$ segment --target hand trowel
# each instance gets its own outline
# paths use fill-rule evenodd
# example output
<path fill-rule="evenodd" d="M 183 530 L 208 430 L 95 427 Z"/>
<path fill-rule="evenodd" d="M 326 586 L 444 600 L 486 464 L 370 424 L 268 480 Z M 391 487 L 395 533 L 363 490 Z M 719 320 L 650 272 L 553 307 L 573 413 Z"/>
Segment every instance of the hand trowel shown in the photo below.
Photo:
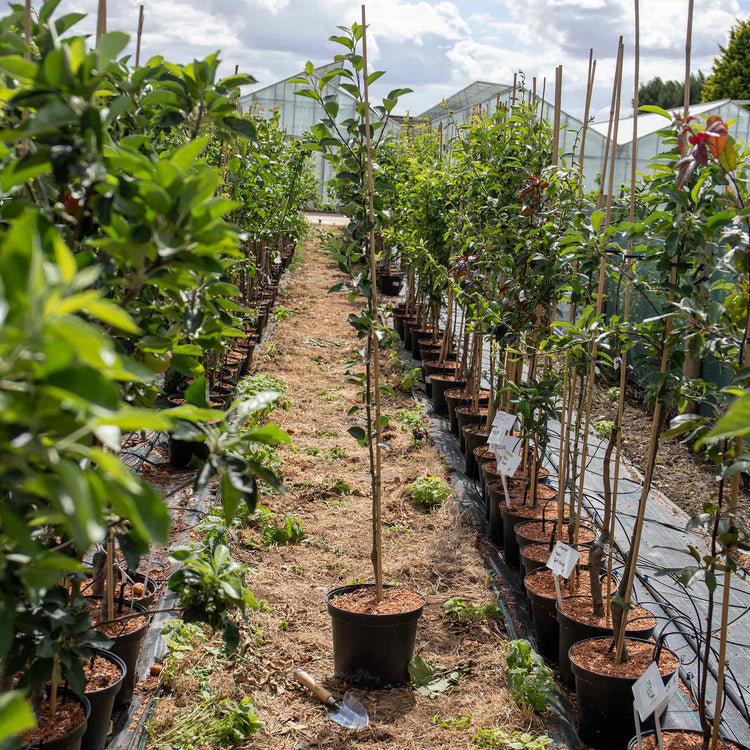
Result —
<path fill-rule="evenodd" d="M 342 700 L 337 700 L 332 693 L 316 682 L 313 677 L 300 668 L 295 670 L 294 675 L 298 682 L 308 689 L 318 698 L 332 709 L 328 713 L 329 718 L 343 727 L 356 730 L 368 726 L 369 718 L 365 707 L 348 691 Z"/>

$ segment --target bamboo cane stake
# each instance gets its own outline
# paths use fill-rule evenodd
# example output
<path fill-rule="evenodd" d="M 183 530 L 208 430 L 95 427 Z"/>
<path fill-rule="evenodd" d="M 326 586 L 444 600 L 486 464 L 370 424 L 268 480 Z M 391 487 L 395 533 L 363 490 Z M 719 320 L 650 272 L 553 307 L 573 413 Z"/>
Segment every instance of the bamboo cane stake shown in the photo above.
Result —
<path fill-rule="evenodd" d="M 559 65 L 556 69 L 555 74 L 555 88 L 553 128 L 553 143 L 552 164 L 556 166 L 559 161 L 560 128 L 561 112 L 561 99 L 563 66 Z"/>
<path fill-rule="evenodd" d="M 587 390 L 583 433 L 584 437 L 581 452 L 581 468 L 579 482 L 577 510 L 574 518 L 571 514 L 571 521 L 574 527 L 573 534 L 574 544 L 577 544 L 587 465 L 589 429 L 593 398 L 593 394 L 598 346 L 595 340 L 592 345 L 586 385 Z M 614 165 L 616 154 L 616 142 L 618 134 L 622 81 L 623 59 L 624 54 L 623 39 L 621 35 L 618 45 L 618 51 L 613 91 L 615 105 L 613 115 L 611 162 L 609 172 L 608 195 L 604 223 L 604 230 L 608 229 L 611 219 L 611 195 L 613 191 L 614 173 Z M 606 274 L 606 257 L 602 251 L 599 264 L 597 297 L 596 304 L 596 316 L 601 315 L 603 311 Z"/>
<path fill-rule="evenodd" d="M 98 44 L 101 35 L 107 33 L 107 0 L 99 0 L 98 5 L 97 24 L 96 39 Z"/>
<path fill-rule="evenodd" d="M 31 0 L 26 0 L 24 12 L 24 36 L 26 49 L 23 56 L 27 59 L 30 59 L 31 45 Z"/>
<path fill-rule="evenodd" d="M 694 0 L 689 0 L 688 5 L 688 13 L 686 39 L 685 56 L 686 60 L 685 69 L 684 102 L 684 110 L 683 117 L 685 120 L 689 116 L 690 100 L 691 68 L 692 32 L 693 19 Z"/>
<path fill-rule="evenodd" d="M 512 106 L 515 106 L 516 102 L 517 82 L 517 72 L 514 72 L 513 83 L 512 95 L 511 102 Z"/>
<path fill-rule="evenodd" d="M 546 77 L 543 77 L 542 90 L 542 95 L 540 111 L 540 119 L 539 117 L 540 124 L 544 119 L 544 108 L 546 92 Z"/>
<path fill-rule="evenodd" d="M 372 351 L 372 367 L 375 416 L 375 443 L 374 447 L 375 473 L 373 480 L 373 548 L 372 553 L 376 584 L 377 602 L 381 601 L 383 593 L 382 550 L 381 501 L 380 408 L 379 357 L 379 342 L 376 334 L 371 331 Z M 377 288 L 375 283 L 376 273 L 374 217 L 374 190 L 372 160 L 372 144 L 370 126 L 370 109 L 369 102 L 366 11 L 364 3 L 361 7 L 362 19 L 363 85 L 365 117 L 369 217 L 371 225 L 369 240 L 369 255 L 372 290 L 371 304 L 377 312 L 378 301 Z"/>
<path fill-rule="evenodd" d="M 139 17 L 137 31 L 137 36 L 136 55 L 135 64 L 136 70 L 140 65 L 140 60 L 142 36 L 144 23 L 144 6 L 145 5 L 141 4 L 139 10 Z"/>
<path fill-rule="evenodd" d="M 596 61 L 593 57 L 593 48 L 590 48 L 588 73 L 587 80 L 587 89 L 585 103 L 584 118 L 582 130 L 581 143 L 579 161 L 579 200 L 581 199 L 583 191 L 584 159 L 585 153 L 586 140 L 590 115 L 590 110 L 593 86 L 596 67 Z"/>
<path fill-rule="evenodd" d="M 106 614 L 108 621 L 114 617 L 114 545 L 113 530 L 109 529 L 107 534 L 106 547 L 106 566 L 105 570 L 106 586 Z"/>
<path fill-rule="evenodd" d="M 608 619 L 611 614 L 611 604 L 612 574 L 617 505 L 619 488 L 622 428 L 624 412 L 628 370 L 626 349 L 620 353 L 620 380 L 616 424 L 617 434 L 615 448 L 615 463 L 611 502 L 610 528 L 608 532 L 610 539 L 607 566 L 607 578 L 606 615 Z M 637 172 L 637 154 L 639 91 L 640 49 L 640 25 L 639 0 L 634 0 L 634 63 L 633 122 L 631 150 L 629 217 L 631 223 L 635 221 L 635 191 Z M 623 316 L 623 322 L 628 322 L 629 316 L 634 266 L 632 260 L 628 259 L 625 265 L 626 283 Z M 633 241 L 628 242 L 628 253 L 632 255 Z"/>
<path fill-rule="evenodd" d="M 531 101 L 532 105 L 536 103 L 537 99 L 537 79 L 535 75 L 532 79 L 532 97 Z"/>

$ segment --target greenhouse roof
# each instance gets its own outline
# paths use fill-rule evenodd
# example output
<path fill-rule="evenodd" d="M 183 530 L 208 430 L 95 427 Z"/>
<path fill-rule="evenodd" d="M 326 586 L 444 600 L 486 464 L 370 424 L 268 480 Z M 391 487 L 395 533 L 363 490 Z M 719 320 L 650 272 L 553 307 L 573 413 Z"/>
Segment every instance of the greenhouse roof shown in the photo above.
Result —
<path fill-rule="evenodd" d="M 690 106 L 690 115 L 704 115 L 720 108 L 726 108 L 733 112 L 731 116 L 745 120 L 750 119 L 750 114 L 742 105 L 746 102 L 728 99 L 724 99 Z M 663 129 L 666 121 L 662 115 L 654 113 L 643 113 L 638 116 L 638 139 L 657 132 Z M 629 117 L 624 118 L 619 121 L 617 142 L 619 146 L 629 144 L 632 140 L 633 118 L 631 109 Z M 608 127 L 608 120 L 592 124 L 591 127 L 606 138 Z M 667 110 L 674 116 L 682 115 L 683 107 L 678 107 Z"/>
<path fill-rule="evenodd" d="M 444 115 L 446 110 L 457 111 L 473 106 L 498 94 L 503 94 L 513 89 L 512 85 L 503 84 L 480 81 L 476 81 L 468 86 L 432 107 L 420 115 L 419 119 L 430 119 Z"/>

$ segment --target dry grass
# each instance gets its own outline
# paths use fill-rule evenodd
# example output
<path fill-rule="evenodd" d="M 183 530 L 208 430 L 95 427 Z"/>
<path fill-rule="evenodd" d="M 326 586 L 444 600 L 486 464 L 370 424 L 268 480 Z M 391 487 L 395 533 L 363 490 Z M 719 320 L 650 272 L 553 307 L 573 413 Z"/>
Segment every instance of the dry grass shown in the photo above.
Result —
<path fill-rule="evenodd" d="M 279 355 L 257 360 L 263 371 L 286 379 L 292 406 L 273 418 L 292 434 L 294 445 L 281 451 L 285 462 L 282 471 L 287 493 L 264 500 L 274 511 L 299 516 L 307 536 L 301 544 L 268 550 L 235 549 L 234 555 L 252 568 L 249 585 L 269 606 L 251 616 L 256 632 L 247 634 L 243 655 L 233 667 L 213 674 L 208 685 L 217 698 L 250 695 L 265 726 L 246 746 L 270 748 L 468 748 L 477 727 L 542 730 L 538 719 L 512 701 L 506 690 L 503 668 L 506 638 L 500 623 L 484 623 L 464 630 L 448 622 L 441 605 L 453 595 L 478 604 L 493 600 L 472 532 L 460 524 L 455 501 L 431 511 L 413 505 L 405 491 L 411 481 L 425 475 L 447 476 L 445 467 L 434 445 L 414 445 L 395 422 L 386 435 L 392 449 L 384 458 L 384 576 L 425 594 L 427 602 L 418 630 L 417 653 L 445 667 L 472 665 L 456 686 L 432 701 L 410 688 L 355 693 L 369 711 L 371 726 L 354 734 L 327 720 L 325 708 L 295 683 L 292 670 L 300 665 L 340 695 L 347 687 L 334 679 L 330 624 L 324 601 L 326 591 L 357 579 L 371 580 L 369 474 L 366 454 L 346 432 L 360 417 L 346 417 L 348 408 L 357 402 L 357 387 L 344 383 L 343 363 L 354 358 L 360 345 L 346 319 L 356 308 L 342 294 L 327 295 L 327 289 L 343 277 L 311 241 L 303 265 L 288 282 L 283 304 L 294 309 L 295 315 L 277 324 L 269 337 Z M 182 690 L 179 696 L 166 697 L 157 708 L 155 722 L 164 727 L 174 714 L 176 702 L 186 700 Z M 443 719 L 471 714 L 470 726 L 444 729 L 429 720 L 437 714 Z M 408 395 L 385 399 L 384 412 L 415 406 Z M 337 477 L 362 494 L 339 494 L 330 488 Z M 345 458 L 325 458 L 336 445 L 344 449 Z M 319 448 L 319 456 L 305 454 L 305 448 Z"/>

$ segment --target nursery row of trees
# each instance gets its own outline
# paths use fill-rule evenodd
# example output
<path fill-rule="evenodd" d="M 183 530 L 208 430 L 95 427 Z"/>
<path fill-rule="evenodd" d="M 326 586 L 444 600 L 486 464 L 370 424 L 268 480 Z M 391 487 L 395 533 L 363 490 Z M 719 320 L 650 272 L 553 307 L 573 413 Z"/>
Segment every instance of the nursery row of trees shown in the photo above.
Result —
<path fill-rule="evenodd" d="M 138 432 L 196 445 L 194 452 L 205 460 L 197 480 L 199 489 L 217 477 L 224 511 L 229 519 L 242 503 L 254 507 L 260 481 L 278 483 L 250 448 L 286 438 L 273 424 L 260 424 L 258 414 L 276 395 L 269 392 L 241 402 L 226 397 L 226 382 L 246 360 L 268 311 L 283 260 L 305 227 L 301 208 L 315 193 L 307 150 L 280 132 L 277 113 L 240 112 L 237 87 L 254 81 L 242 73 L 219 79 L 217 54 L 182 66 L 156 56 L 138 68 L 122 53 L 129 39 L 123 32 L 99 33 L 96 40 L 75 33 L 82 13 L 56 14 L 59 0 L 48 0 L 35 12 L 17 5 L 0 22 L 0 75 L 2 79 L 0 145 L 0 653 L 0 741 L 34 726 L 28 695 L 38 710 L 45 685 L 52 685 L 52 712 L 59 682 L 81 695 L 88 644 L 106 642 L 94 625 L 123 615 L 113 610 L 115 560 L 135 571 L 141 555 L 168 538 L 170 517 L 165 499 L 118 456 L 123 438 Z M 204 615 L 232 641 L 238 637 L 228 608 L 245 603 L 209 589 L 192 615 Z M 106 551 L 104 605 L 96 608 L 79 593 L 93 551 Z M 195 601 L 202 582 L 190 580 Z"/>
<path fill-rule="evenodd" d="M 577 572 L 567 583 L 567 594 L 586 594 L 590 616 L 612 630 L 610 655 L 616 667 L 629 661 L 631 624 L 645 615 L 635 607 L 633 592 L 641 537 L 661 439 L 681 437 L 716 466 L 716 488 L 688 528 L 704 530 L 710 543 L 708 555 L 691 548 L 691 565 L 668 572 L 686 586 L 705 584 L 709 618 L 700 631 L 701 658 L 697 694 L 706 747 L 717 747 L 719 727 L 710 707 L 723 705 L 729 593 L 736 551 L 748 549 L 748 536 L 737 515 L 740 475 L 749 465 L 740 434 L 748 429 L 742 418 L 750 368 L 750 211 L 746 172 L 750 151 L 729 135 L 729 124 L 718 118 L 674 117 L 655 106 L 644 109 L 664 115 L 664 152 L 654 157 L 650 173 L 622 186 L 614 183 L 614 147 L 605 151 L 597 195 L 584 194 L 582 176 L 587 126 L 580 132 L 573 154 L 559 154 L 559 131 L 541 118 L 539 102 L 526 90 L 493 113 L 478 112 L 448 145 L 428 123 L 406 122 L 398 138 L 383 137 L 382 123 L 369 124 L 368 77 L 357 48 L 363 29 L 356 25 L 334 40 L 349 50 L 337 57 L 342 68 L 330 71 L 360 103 L 357 117 L 340 126 L 335 109 L 312 85 L 300 94 L 319 99 L 323 118 L 313 131 L 317 146 L 338 170 L 331 187 L 351 220 L 345 240 L 331 249 L 342 269 L 351 272 L 350 297 L 364 296 L 368 309 L 351 320 L 369 344 L 364 356 L 367 406 L 375 415 L 359 438 L 376 449 L 380 444 L 377 409 L 377 350 L 383 335 L 374 286 L 400 266 L 407 280 L 406 302 L 393 310 L 395 326 L 415 355 L 421 356 L 435 408 L 448 414 L 458 428 L 470 472 L 480 460 L 492 532 L 502 527 L 506 561 L 519 565 L 514 524 L 525 519 L 554 518 L 559 536 L 587 552 L 588 582 Z M 619 562 L 614 547 L 622 427 L 627 421 L 625 394 L 635 359 L 648 376 L 639 383 L 653 412 L 647 464 L 629 549 Z M 595 381 L 617 383 L 618 417 L 606 430 L 604 513 L 599 528 L 587 539 L 589 520 L 583 510 Z M 498 410 L 516 415 L 522 449 L 521 465 L 507 485 L 486 444 Z M 556 493 L 545 489 L 552 418 L 562 423 Z M 695 362 L 711 358 L 731 382 L 726 388 L 690 375 Z M 623 56 L 620 45 L 607 143 L 617 142 Z M 378 464 L 373 455 L 374 569 L 378 581 L 377 518 Z M 644 321 L 631 319 L 631 305 L 636 297 L 652 311 Z M 718 663 L 718 694 L 708 696 L 709 664 Z M 396 90 L 374 111 L 384 118 L 403 91 Z M 622 569 L 616 588 L 610 573 L 614 565 Z M 590 63 L 588 112 L 594 72 Z M 378 269 L 361 262 L 377 258 Z"/>

